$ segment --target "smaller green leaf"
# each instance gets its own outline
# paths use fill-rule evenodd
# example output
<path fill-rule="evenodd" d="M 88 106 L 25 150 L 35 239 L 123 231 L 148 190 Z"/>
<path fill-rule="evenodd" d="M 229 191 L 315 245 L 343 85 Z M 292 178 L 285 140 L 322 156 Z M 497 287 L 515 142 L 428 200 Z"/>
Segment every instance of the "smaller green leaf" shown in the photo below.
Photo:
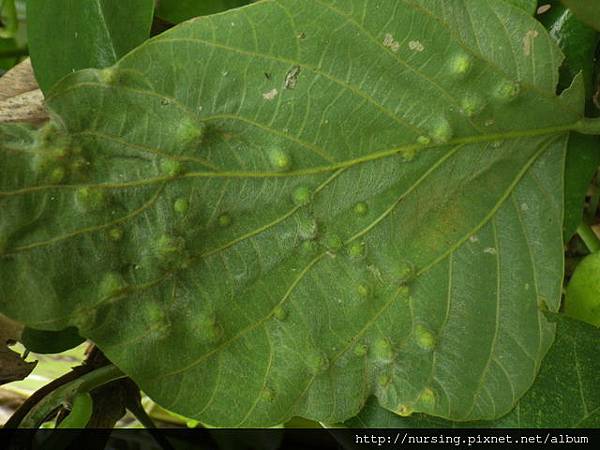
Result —
<path fill-rule="evenodd" d="M 578 265 L 567 287 L 564 310 L 566 314 L 572 317 L 589 323 L 600 328 L 600 252 L 596 252 L 584 258 Z"/>
<path fill-rule="evenodd" d="M 600 163 L 600 139 L 596 136 L 588 136 L 575 133 L 571 133 L 567 150 L 565 173 L 565 199 L 564 222 L 564 238 L 566 243 L 574 234 L 582 219 L 585 197 L 590 183 Z"/>
<path fill-rule="evenodd" d="M 16 5 L 14 0 L 3 0 L 0 4 L 0 38 L 10 38 L 14 37 L 18 29 L 18 21 Z"/>
<path fill-rule="evenodd" d="M 253 0 L 161 0 L 159 4 L 157 13 L 159 17 L 173 23 L 177 23 L 199 16 L 214 14 L 251 3 Z"/>
<path fill-rule="evenodd" d="M 14 66 L 17 61 L 17 57 L 18 49 L 16 41 L 13 39 L 4 39 L 0 38 L 0 69 L 7 70 Z"/>
<path fill-rule="evenodd" d="M 583 22 L 591 26 L 597 30 L 600 30 L 600 2 L 589 0 L 562 0 L 563 4 L 573 11 L 574 14 Z"/>
<path fill-rule="evenodd" d="M 143 42 L 149 35 L 154 9 L 154 0 L 92 0 L 83 2 L 79 0 L 27 0 L 28 37 L 30 53 L 36 77 L 42 91 L 47 92 L 54 83 L 67 74 L 85 68 L 103 68 L 114 64 L 118 59 Z"/>
<path fill-rule="evenodd" d="M 26 327 L 21 336 L 21 343 L 31 352 L 43 354 L 54 354 L 66 351 L 76 347 L 85 341 L 79 334 L 76 328 L 70 327 L 60 331 L 53 331 L 37 330 L 32 328 Z"/>
<path fill-rule="evenodd" d="M 596 389 L 597 375 L 600 370 L 600 361 L 597 357 L 597 352 L 600 341 L 600 330 L 582 322 L 571 319 L 563 315 L 552 314 L 548 317 L 557 321 L 557 335 L 556 340 L 542 364 L 539 374 L 533 386 L 510 413 L 495 421 L 463 422 L 453 422 L 422 414 L 415 414 L 409 417 L 402 417 L 394 414 L 379 406 L 375 399 L 371 399 L 358 416 L 346 422 L 348 427 L 409 428 L 568 428 L 574 427 L 591 428 L 600 426 L 600 390 Z"/>

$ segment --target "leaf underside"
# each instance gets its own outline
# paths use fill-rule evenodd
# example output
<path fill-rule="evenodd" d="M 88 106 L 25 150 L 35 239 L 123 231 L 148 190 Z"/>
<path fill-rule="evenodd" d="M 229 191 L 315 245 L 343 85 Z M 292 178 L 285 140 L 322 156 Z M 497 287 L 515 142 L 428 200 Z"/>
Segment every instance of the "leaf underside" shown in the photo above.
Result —
<path fill-rule="evenodd" d="M 110 69 L 81 71 L 58 83 L 47 99 L 60 130 L 47 129 L 34 139 L 25 128 L 5 128 L 0 163 L 0 249 L 0 311 L 37 329 L 59 329 L 74 325 L 162 406 L 210 424 L 224 426 L 267 426 L 297 415 L 332 423 L 354 416 L 372 394 L 387 409 L 401 413 L 417 411 L 455 420 L 491 419 L 508 412 L 531 385 L 555 332 L 539 308 L 558 310 L 562 275 L 562 181 L 567 130 L 582 116 L 583 93 L 574 86 L 560 98 L 554 94 L 562 55 L 539 24 L 523 11 L 503 1 L 281 0 L 262 2 L 224 14 L 189 21 L 144 44 Z M 59 149 L 39 151 L 39 141 Z"/>
<path fill-rule="evenodd" d="M 515 409 L 505 416 L 495 421 L 457 423 L 421 415 L 405 418 L 397 416 L 379 407 L 375 400 L 370 401 L 360 414 L 346 423 L 348 427 L 365 428 L 439 428 L 462 427 L 473 428 L 477 427 L 492 428 L 597 428 L 600 424 L 600 393 L 595 386 L 600 362 L 597 357 L 597 345 L 600 338 L 600 331 L 597 327 L 559 315 L 554 315 L 554 319 L 558 321 L 555 343 L 543 361 L 538 377 L 533 386 L 522 398 Z"/>

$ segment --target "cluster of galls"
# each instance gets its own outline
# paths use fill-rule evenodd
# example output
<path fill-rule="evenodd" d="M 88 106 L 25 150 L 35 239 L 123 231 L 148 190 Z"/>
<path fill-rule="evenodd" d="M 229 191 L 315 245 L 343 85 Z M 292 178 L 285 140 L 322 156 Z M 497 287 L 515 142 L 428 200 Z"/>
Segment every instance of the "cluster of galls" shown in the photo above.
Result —
<path fill-rule="evenodd" d="M 491 93 L 490 98 L 486 98 L 477 92 L 473 91 L 467 92 L 460 101 L 460 110 L 463 115 L 470 118 L 480 115 L 485 109 L 490 101 L 501 104 L 511 102 L 517 98 L 521 91 L 520 83 L 505 79 L 498 82 L 496 86 L 490 90 Z M 436 144 L 443 144 L 447 143 L 453 138 L 454 131 L 450 122 L 447 117 L 441 115 L 431 120 L 429 126 L 429 132 L 427 136 L 424 135 L 417 138 L 417 143 L 424 146 L 428 145 L 432 142 Z M 473 67 L 473 58 L 464 52 L 460 52 L 452 57 L 448 63 L 448 72 L 451 77 L 460 80 L 466 79 L 472 71 Z"/>
<path fill-rule="evenodd" d="M 91 165 L 90 161 L 85 156 L 83 150 L 79 146 L 74 144 L 66 132 L 60 130 L 54 122 L 50 122 L 37 133 L 35 144 L 35 156 L 33 162 L 35 174 L 36 172 L 44 184 L 57 184 L 82 181 L 86 179 Z"/>

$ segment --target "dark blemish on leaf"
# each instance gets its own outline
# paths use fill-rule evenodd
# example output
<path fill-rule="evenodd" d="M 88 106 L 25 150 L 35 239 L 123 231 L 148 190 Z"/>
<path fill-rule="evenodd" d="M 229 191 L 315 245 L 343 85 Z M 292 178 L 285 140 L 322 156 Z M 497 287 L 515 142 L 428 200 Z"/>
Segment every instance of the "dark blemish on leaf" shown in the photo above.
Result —
<path fill-rule="evenodd" d="M 297 65 L 291 68 L 286 75 L 285 79 L 284 86 L 287 89 L 293 89 L 295 88 L 297 84 L 298 78 L 301 72 L 301 67 Z"/>
<path fill-rule="evenodd" d="M 306 38 L 306 34 L 304 32 L 300 32 L 295 36 L 300 40 L 304 40 Z"/>
<path fill-rule="evenodd" d="M 264 74 L 267 80 L 272 80 L 272 73 L 265 72 Z"/>

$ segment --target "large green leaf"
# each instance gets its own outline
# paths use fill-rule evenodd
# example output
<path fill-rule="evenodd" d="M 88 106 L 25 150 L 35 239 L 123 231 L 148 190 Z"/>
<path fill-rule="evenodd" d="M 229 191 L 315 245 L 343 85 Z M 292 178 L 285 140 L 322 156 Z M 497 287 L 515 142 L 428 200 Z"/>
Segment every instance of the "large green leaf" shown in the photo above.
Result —
<path fill-rule="evenodd" d="M 148 38 L 153 14 L 154 0 L 27 0 L 28 42 L 31 57 L 37 80 L 44 93 L 57 81 L 64 76 L 76 70 L 87 68 L 101 68 L 113 65 L 122 56 Z"/>
<path fill-rule="evenodd" d="M 587 136 L 576 133 L 571 133 L 568 146 L 565 169 L 565 200 L 564 223 L 564 238 L 567 242 L 575 233 L 577 228 L 582 221 L 585 199 L 591 182 L 600 164 L 600 139 L 596 136 Z"/>
<path fill-rule="evenodd" d="M 158 3 L 157 14 L 164 19 L 176 23 L 198 16 L 202 16 L 216 13 L 224 11 L 251 3 L 254 0 L 162 0 Z"/>
<path fill-rule="evenodd" d="M 515 409 L 501 419 L 491 422 L 487 421 L 460 423 L 418 414 L 412 417 L 400 417 L 378 406 L 376 400 L 372 399 L 358 416 L 347 422 L 348 427 L 417 428 L 483 427 L 516 428 L 596 428 L 600 427 L 600 392 L 597 388 L 597 377 L 600 370 L 600 361 L 597 357 L 598 346 L 600 342 L 600 330 L 584 323 L 561 316 L 555 316 L 558 321 L 557 336 L 554 344 L 543 362 L 540 373 L 533 386 L 520 401 Z"/>
<path fill-rule="evenodd" d="M 388 409 L 404 413 L 413 410 L 458 420 L 495 418 L 509 411 L 532 383 L 554 336 L 554 327 L 539 310 L 559 308 L 563 263 L 561 231 L 564 157 L 569 129 L 581 129 L 584 95 L 580 76 L 561 98 L 555 95 L 561 54 L 542 26 L 526 13 L 502 1 L 284 0 L 268 1 L 180 25 L 141 46 L 109 70 L 84 70 L 61 81 L 46 100 L 58 121 L 34 139 L 25 128 L 5 128 L 0 163 L 0 230 L 4 255 L 0 259 L 0 311 L 37 329 L 57 330 L 74 325 L 162 406 L 206 423 L 220 425 L 271 425 L 295 415 L 337 423 L 357 413 L 372 393 Z"/>

